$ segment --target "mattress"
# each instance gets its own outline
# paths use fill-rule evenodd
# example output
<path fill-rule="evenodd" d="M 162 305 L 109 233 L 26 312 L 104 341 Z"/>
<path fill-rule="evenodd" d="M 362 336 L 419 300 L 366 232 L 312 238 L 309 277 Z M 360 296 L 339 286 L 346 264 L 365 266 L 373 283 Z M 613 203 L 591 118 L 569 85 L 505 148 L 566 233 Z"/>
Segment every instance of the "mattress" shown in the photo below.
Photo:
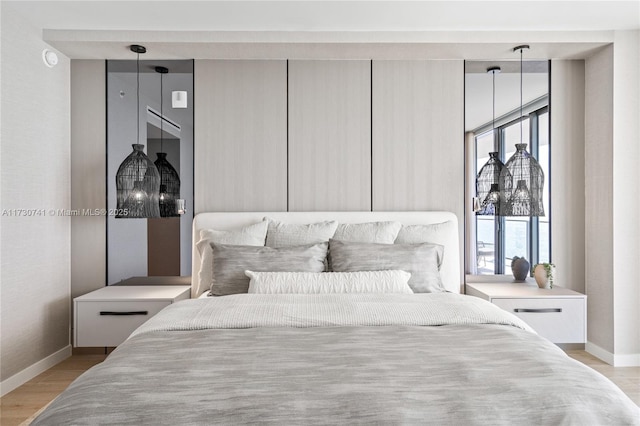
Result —
<path fill-rule="evenodd" d="M 240 295 L 184 301 L 173 304 L 148 321 L 103 362 L 83 374 L 34 421 L 33 425 L 86 424 L 138 425 L 143 424 L 436 424 L 440 425 L 561 424 L 640 424 L 640 413 L 637 406 L 605 377 L 567 356 L 562 350 L 538 335 L 516 317 L 479 298 L 455 294 L 406 294 Z"/>

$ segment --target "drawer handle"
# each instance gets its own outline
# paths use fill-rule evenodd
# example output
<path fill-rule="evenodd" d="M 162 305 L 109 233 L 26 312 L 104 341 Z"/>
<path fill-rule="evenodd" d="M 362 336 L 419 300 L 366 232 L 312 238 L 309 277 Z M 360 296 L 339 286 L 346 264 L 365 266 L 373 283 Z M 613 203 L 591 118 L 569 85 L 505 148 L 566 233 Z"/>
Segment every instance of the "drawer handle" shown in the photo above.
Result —
<path fill-rule="evenodd" d="M 514 312 L 520 313 L 518 312 L 531 313 L 557 313 L 562 312 L 562 308 L 542 308 L 538 309 L 520 308 L 516 308 L 515 307 Z"/>
<path fill-rule="evenodd" d="M 116 311 L 100 311 L 99 315 L 104 316 L 120 316 L 141 315 L 148 315 L 148 311 L 121 311 L 123 312 Z"/>

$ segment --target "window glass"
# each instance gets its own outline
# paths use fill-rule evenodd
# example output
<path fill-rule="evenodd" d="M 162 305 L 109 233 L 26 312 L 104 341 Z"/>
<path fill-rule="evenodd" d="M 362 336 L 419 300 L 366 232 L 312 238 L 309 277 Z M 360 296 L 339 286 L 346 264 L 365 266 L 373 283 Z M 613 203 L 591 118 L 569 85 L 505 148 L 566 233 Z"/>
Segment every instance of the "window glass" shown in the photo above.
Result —
<path fill-rule="evenodd" d="M 477 252 L 477 266 L 479 274 L 494 274 L 495 269 L 494 260 L 495 234 L 495 216 L 476 216 L 477 220 L 476 230 Z M 489 130 L 476 137 L 476 169 L 475 174 L 477 175 L 481 168 L 489 159 L 489 153 L 496 151 L 494 143 L 493 130 Z"/>
<path fill-rule="evenodd" d="M 505 274 L 511 273 L 510 266 L 512 260 L 514 256 L 523 257 L 530 261 L 532 258 L 529 248 L 530 217 L 506 217 L 504 231 L 505 241 L 504 256 Z M 529 135 L 530 121 L 528 117 L 505 126 L 503 130 L 503 135 L 505 155 L 504 160 L 505 164 L 514 154 L 516 150 L 516 144 L 524 143 L 529 144 Z M 529 145 L 526 150 L 530 151 Z"/>

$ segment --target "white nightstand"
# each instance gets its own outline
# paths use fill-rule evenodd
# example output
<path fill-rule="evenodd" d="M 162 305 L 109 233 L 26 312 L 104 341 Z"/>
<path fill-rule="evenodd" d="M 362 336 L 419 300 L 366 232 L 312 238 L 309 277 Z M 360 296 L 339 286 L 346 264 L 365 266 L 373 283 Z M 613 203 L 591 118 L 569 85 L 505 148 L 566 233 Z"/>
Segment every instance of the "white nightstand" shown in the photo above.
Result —
<path fill-rule="evenodd" d="M 533 283 L 468 283 L 466 285 L 466 294 L 482 298 L 521 318 L 542 336 L 557 344 L 578 343 L 583 345 L 586 341 L 586 295 L 564 288 L 556 286 L 552 289 L 540 289 Z"/>
<path fill-rule="evenodd" d="M 74 347 L 114 347 L 120 345 L 138 327 L 162 309 L 170 304 L 190 297 L 190 286 L 108 286 L 84 295 L 74 298 Z"/>

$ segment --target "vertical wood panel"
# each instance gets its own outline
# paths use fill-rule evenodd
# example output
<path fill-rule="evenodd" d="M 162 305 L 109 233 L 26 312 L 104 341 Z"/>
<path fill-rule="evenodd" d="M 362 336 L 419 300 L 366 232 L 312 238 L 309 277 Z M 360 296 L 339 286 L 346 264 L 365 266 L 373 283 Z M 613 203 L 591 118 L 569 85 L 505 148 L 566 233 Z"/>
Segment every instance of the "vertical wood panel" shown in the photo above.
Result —
<path fill-rule="evenodd" d="M 105 192 L 106 188 L 106 76 L 104 60 L 71 60 L 71 139 L 70 143 L 71 159 L 71 209 L 95 209 L 106 208 Z M 71 297 L 77 297 L 105 286 L 106 272 L 106 216 L 75 216 L 71 223 Z"/>
<path fill-rule="evenodd" d="M 324 210 L 330 211 L 371 210 L 371 115 L 370 104 L 371 94 L 370 61 L 289 61 L 289 209 L 293 211 L 305 211 Z"/>
<path fill-rule="evenodd" d="M 195 61 L 195 171 L 195 213 L 206 211 L 286 211 L 286 142 L 287 100 L 286 61 L 214 60 Z"/>
<path fill-rule="evenodd" d="M 550 212 L 552 243 L 552 262 L 562 266 L 557 269 L 556 282 L 562 286 L 581 292 L 585 291 L 585 168 L 584 160 L 585 152 L 585 62 L 581 60 L 553 60 L 551 68 L 551 122 L 551 175 L 548 180 L 551 187 L 551 199 Z"/>
<path fill-rule="evenodd" d="M 373 210 L 445 210 L 454 212 L 458 215 L 459 223 L 463 225 L 464 159 L 463 86 L 464 82 L 463 61 L 373 61 Z"/>
<path fill-rule="evenodd" d="M 180 233 L 181 217 L 165 217 L 163 218 L 151 218 L 147 219 L 147 241 L 148 253 L 147 266 L 148 276 L 180 276 Z"/>

